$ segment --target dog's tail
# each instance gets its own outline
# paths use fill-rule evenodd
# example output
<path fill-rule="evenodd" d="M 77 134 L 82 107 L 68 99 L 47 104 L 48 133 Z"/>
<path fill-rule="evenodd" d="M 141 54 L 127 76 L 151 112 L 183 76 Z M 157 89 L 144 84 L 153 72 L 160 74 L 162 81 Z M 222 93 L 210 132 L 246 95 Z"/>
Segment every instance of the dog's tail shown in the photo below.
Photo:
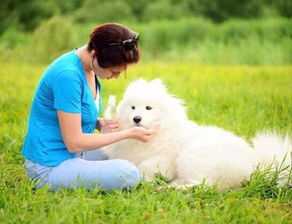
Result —
<path fill-rule="evenodd" d="M 254 148 L 255 153 L 257 162 L 261 164 L 265 167 L 267 167 L 271 166 L 271 164 L 279 165 L 281 164 L 285 166 L 291 166 L 292 146 L 292 140 L 287 133 L 284 137 L 276 133 L 272 132 L 259 132 L 252 141 Z"/>

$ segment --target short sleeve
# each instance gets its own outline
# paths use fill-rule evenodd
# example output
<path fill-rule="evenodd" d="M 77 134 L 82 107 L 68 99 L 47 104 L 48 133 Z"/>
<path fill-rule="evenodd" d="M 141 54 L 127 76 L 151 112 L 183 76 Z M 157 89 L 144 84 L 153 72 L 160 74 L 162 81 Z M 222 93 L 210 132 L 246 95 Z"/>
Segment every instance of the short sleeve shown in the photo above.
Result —
<path fill-rule="evenodd" d="M 59 110 L 70 113 L 81 113 L 81 104 L 82 88 L 82 84 L 78 74 L 77 75 L 76 71 L 72 71 L 68 70 L 69 71 L 64 71 L 57 75 L 57 77 L 53 80 L 52 84 L 52 88 L 54 99 L 54 109 Z"/>

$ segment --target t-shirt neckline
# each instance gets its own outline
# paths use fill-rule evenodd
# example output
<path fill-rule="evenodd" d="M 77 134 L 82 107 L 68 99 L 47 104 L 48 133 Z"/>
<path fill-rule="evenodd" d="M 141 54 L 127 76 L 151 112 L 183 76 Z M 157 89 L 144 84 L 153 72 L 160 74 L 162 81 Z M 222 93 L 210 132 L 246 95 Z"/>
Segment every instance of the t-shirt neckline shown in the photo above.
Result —
<path fill-rule="evenodd" d="M 85 73 L 83 64 L 80 57 L 79 56 L 76 52 L 76 51 L 78 48 L 79 47 L 75 48 L 72 52 L 78 59 L 79 65 L 79 67 L 81 67 L 82 74 L 82 78 L 85 84 L 87 89 L 90 91 L 91 95 L 92 98 L 94 102 L 95 102 L 99 101 L 100 87 L 101 89 L 99 81 L 96 74 L 94 74 L 95 78 L 95 85 L 96 93 L 96 97 L 95 99 L 90 88 L 86 79 L 86 75 Z"/>

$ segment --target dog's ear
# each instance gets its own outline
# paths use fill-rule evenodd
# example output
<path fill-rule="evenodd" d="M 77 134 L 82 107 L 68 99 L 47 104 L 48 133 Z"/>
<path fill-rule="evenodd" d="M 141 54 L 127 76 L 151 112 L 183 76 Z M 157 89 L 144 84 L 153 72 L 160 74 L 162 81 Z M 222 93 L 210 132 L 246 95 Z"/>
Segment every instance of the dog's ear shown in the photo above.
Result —
<path fill-rule="evenodd" d="M 129 89 L 135 89 L 141 87 L 139 86 L 144 86 L 148 83 L 147 82 L 145 79 L 139 78 L 141 79 L 138 79 L 130 83 L 127 87 L 126 91 L 129 91 Z"/>
<path fill-rule="evenodd" d="M 157 78 L 157 79 L 152 80 L 149 84 L 154 88 L 152 89 L 154 89 L 161 94 L 167 94 L 167 92 L 168 92 L 165 84 L 164 84 L 162 80 Z"/>
<path fill-rule="evenodd" d="M 166 87 L 161 79 L 157 78 L 148 83 L 156 87 L 160 87 L 158 88 L 163 89 L 166 91 Z"/>

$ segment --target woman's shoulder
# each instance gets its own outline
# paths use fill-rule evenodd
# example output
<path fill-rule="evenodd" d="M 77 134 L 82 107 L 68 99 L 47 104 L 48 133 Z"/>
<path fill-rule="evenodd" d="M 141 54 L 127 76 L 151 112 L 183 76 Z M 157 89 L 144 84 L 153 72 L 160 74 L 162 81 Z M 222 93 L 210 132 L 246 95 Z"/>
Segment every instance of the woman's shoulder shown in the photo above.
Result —
<path fill-rule="evenodd" d="M 44 75 L 46 78 L 52 80 L 52 81 L 58 77 L 62 77 L 63 79 L 74 80 L 78 80 L 82 81 L 82 74 L 83 68 L 81 63 L 80 65 L 80 60 L 78 56 L 72 51 L 61 56 L 51 63 L 45 72 Z"/>
<path fill-rule="evenodd" d="M 80 67 L 80 58 L 73 52 L 75 51 L 71 51 L 62 55 L 51 63 L 48 68 L 48 70 L 73 70 L 80 71 L 82 67 L 81 65 Z"/>

